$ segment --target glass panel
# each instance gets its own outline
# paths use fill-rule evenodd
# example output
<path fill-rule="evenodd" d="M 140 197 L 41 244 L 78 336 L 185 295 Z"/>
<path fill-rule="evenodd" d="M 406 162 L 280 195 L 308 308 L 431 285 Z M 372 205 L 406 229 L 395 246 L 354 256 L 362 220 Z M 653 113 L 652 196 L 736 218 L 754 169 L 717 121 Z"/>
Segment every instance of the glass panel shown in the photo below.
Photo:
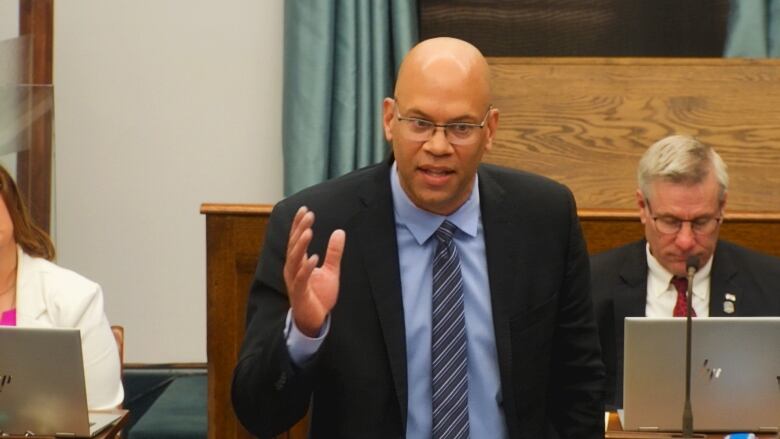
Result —
<path fill-rule="evenodd" d="M 16 38 L 0 41 L 0 157 L 29 149 L 30 143 L 29 127 L 38 120 L 51 120 L 53 107 L 53 89 L 51 85 L 36 85 L 28 84 L 31 70 L 31 46 L 29 36 Z"/>
<path fill-rule="evenodd" d="M 37 161 L 41 155 L 51 157 L 52 146 L 53 108 L 53 86 L 49 84 L 32 84 L 32 44 L 29 35 L 0 41 L 0 163 L 16 180 L 22 196 L 31 210 L 34 218 L 40 225 L 42 218 L 36 218 L 35 207 L 43 201 L 44 205 L 48 204 L 50 190 L 41 188 L 40 184 L 30 179 L 41 177 L 40 171 L 47 173 L 51 171 L 42 171 Z M 43 217 L 47 217 L 50 209 L 46 208 L 42 213 Z M 44 175 L 45 181 L 49 181 L 50 175 Z M 48 224 L 48 218 L 43 223 Z"/>
<path fill-rule="evenodd" d="M 0 156 L 29 149 L 30 141 L 29 129 L 33 123 L 39 120 L 52 119 L 52 93 L 53 89 L 51 85 L 12 85 L 0 85 Z"/>

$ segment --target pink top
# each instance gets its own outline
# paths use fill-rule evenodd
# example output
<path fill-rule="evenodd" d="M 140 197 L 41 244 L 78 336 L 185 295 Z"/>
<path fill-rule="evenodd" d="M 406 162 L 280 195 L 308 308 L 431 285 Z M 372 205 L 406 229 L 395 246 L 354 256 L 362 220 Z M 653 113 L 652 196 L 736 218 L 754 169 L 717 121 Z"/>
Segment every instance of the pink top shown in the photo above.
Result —
<path fill-rule="evenodd" d="M 0 313 L 0 326 L 16 326 L 16 309 L 10 309 L 10 310 Z"/>

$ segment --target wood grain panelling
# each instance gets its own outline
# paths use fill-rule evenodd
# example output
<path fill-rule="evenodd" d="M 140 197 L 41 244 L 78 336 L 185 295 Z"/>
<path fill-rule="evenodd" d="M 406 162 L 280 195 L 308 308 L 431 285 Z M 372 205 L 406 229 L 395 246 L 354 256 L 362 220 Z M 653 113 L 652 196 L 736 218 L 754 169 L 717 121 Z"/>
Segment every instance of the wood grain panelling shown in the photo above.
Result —
<path fill-rule="evenodd" d="M 580 208 L 616 208 L 631 209 L 635 206 L 636 168 L 640 156 L 652 143 L 668 135 L 682 133 L 693 135 L 716 149 L 729 166 L 731 182 L 728 208 L 737 211 L 780 211 L 780 104 L 780 60 L 701 59 L 539 58 L 492 58 L 494 104 L 500 111 L 500 121 L 494 148 L 486 157 L 486 161 L 537 172 L 565 183 L 572 189 Z"/>
<path fill-rule="evenodd" d="M 33 43 L 33 67 L 31 75 L 31 84 L 53 84 L 53 8 L 54 4 L 53 0 L 20 0 L 19 5 L 20 23 L 20 35 L 31 35 Z"/>
<path fill-rule="evenodd" d="M 594 254 L 640 239 L 644 236 L 644 227 L 639 220 L 638 211 L 634 210 L 588 209 L 580 209 L 578 212 L 589 253 Z M 780 213 L 760 213 L 734 212 L 726 215 L 720 230 L 720 237 L 735 243 L 740 244 L 764 253 L 780 257 Z"/>

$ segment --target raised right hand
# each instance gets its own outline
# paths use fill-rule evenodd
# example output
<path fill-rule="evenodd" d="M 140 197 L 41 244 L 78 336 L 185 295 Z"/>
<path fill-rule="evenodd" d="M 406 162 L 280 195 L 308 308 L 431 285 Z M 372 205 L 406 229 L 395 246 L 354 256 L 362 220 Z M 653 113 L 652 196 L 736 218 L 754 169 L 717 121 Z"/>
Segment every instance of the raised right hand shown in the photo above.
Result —
<path fill-rule="evenodd" d="M 304 334 L 310 337 L 317 336 L 328 314 L 335 304 L 338 296 L 339 285 L 340 265 L 346 238 L 343 230 L 334 230 L 329 240 L 324 261 L 321 267 L 316 267 L 319 259 L 317 255 L 308 256 L 307 249 L 313 237 L 312 226 L 314 222 L 314 214 L 303 205 L 295 215 L 290 233 L 284 269 L 284 277 L 292 310 L 292 316 L 297 327 Z"/>

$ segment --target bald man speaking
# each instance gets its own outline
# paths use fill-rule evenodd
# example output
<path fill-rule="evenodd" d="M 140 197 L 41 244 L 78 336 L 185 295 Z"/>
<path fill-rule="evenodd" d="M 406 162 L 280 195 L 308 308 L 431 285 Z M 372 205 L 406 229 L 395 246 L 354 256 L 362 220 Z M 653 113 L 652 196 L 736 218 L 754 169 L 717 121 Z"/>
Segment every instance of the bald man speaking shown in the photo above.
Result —
<path fill-rule="evenodd" d="M 244 427 L 261 438 L 282 433 L 311 410 L 310 436 L 316 438 L 595 438 L 604 436 L 602 390 L 604 375 L 589 289 L 589 263 L 572 195 L 566 187 L 539 176 L 479 163 L 492 145 L 500 113 L 491 105 L 490 72 L 486 60 L 474 46 L 452 38 L 437 38 L 421 42 L 408 53 L 399 70 L 394 97 L 383 100 L 383 127 L 393 153 L 387 161 L 303 190 L 279 203 L 272 213 L 263 250 L 249 297 L 246 333 L 232 387 L 233 405 Z"/>

